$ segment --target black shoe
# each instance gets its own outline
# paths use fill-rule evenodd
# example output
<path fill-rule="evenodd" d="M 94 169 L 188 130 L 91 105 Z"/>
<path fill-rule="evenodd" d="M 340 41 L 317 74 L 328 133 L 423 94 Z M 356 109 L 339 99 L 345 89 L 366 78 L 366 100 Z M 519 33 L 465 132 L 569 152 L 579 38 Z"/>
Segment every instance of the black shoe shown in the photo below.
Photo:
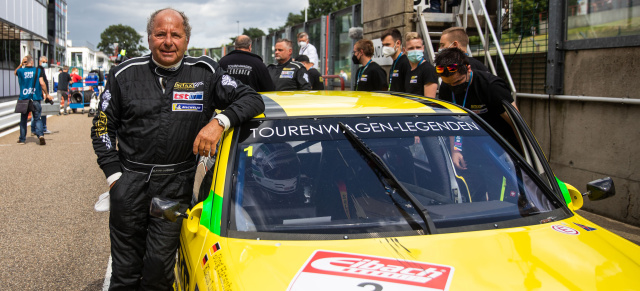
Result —
<path fill-rule="evenodd" d="M 39 137 L 40 145 L 46 145 L 45 139 L 44 136 L 40 136 L 42 137 Z"/>

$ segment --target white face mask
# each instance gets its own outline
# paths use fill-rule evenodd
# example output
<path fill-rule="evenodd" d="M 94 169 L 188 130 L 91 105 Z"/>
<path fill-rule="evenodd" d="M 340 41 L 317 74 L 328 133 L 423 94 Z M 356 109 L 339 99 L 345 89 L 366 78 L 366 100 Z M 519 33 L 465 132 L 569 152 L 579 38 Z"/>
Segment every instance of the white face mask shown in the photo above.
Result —
<path fill-rule="evenodd" d="M 382 52 L 384 57 L 390 57 L 394 55 L 395 55 L 396 51 L 394 47 L 389 47 L 385 46 L 384 48 L 383 46 Z"/>
<path fill-rule="evenodd" d="M 383 56 L 388 57 L 390 57 L 396 54 L 397 51 L 395 47 L 396 46 L 395 43 L 393 47 L 383 47 L 382 54 L 383 52 Z"/>
<path fill-rule="evenodd" d="M 303 41 L 301 41 L 297 44 L 301 47 L 303 47 L 307 45 L 307 43 Z"/>

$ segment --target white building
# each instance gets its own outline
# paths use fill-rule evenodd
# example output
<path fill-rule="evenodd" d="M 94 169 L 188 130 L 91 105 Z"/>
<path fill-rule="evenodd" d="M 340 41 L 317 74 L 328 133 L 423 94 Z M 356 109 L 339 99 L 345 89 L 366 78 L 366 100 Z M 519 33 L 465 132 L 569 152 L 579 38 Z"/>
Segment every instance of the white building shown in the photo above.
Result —
<path fill-rule="evenodd" d="M 27 55 L 32 55 L 35 59 L 44 54 L 48 42 L 47 37 L 47 6 L 48 2 L 44 0 L 0 0 L 0 27 L 1 31 L 0 36 L 0 99 L 5 98 L 16 98 L 19 94 L 19 85 L 14 74 L 14 69 L 19 65 L 22 58 Z"/>
<path fill-rule="evenodd" d="M 105 72 L 109 70 L 111 65 L 109 61 L 109 57 L 89 43 L 85 43 L 81 46 L 73 46 L 71 41 L 67 40 L 66 57 L 66 65 L 70 67 L 78 67 L 85 78 L 89 71 L 95 69 L 99 69 Z"/>

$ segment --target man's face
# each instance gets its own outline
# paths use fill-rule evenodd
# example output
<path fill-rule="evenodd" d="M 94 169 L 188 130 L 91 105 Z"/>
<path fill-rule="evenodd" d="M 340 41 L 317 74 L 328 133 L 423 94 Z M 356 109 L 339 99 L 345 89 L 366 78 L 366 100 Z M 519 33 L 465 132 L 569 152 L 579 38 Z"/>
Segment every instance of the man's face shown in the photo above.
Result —
<path fill-rule="evenodd" d="M 298 38 L 298 42 L 303 42 L 308 43 L 308 36 L 302 36 Z"/>
<path fill-rule="evenodd" d="M 411 40 L 406 42 L 406 49 L 407 51 L 418 50 L 423 51 L 424 49 L 423 41 L 420 39 L 413 39 Z"/>
<path fill-rule="evenodd" d="M 440 39 L 439 48 L 441 49 L 445 49 L 454 47 L 458 47 L 458 42 L 456 41 L 452 41 L 449 34 L 443 34 Z"/>
<path fill-rule="evenodd" d="M 45 57 L 45 59 L 41 59 L 39 63 L 41 65 L 44 63 L 48 63 L 48 61 Z"/>
<path fill-rule="evenodd" d="M 278 63 L 284 63 L 289 60 L 292 54 L 292 49 L 287 47 L 287 44 L 284 42 L 278 42 L 280 43 L 276 43 L 275 48 L 275 53 L 274 51 L 276 61 L 278 61 Z"/>
<path fill-rule="evenodd" d="M 391 35 L 387 35 L 382 41 L 382 42 L 383 47 L 396 47 L 399 51 L 400 41 L 394 41 L 393 37 Z"/>
<path fill-rule="evenodd" d="M 451 75 L 446 77 L 441 75 L 438 75 L 441 77 L 442 81 L 443 82 L 451 86 L 455 86 L 463 83 L 466 81 L 467 77 L 468 70 L 466 69 L 459 69 L 458 71 Z"/>
<path fill-rule="evenodd" d="M 149 47 L 152 53 L 153 59 L 160 64 L 164 66 L 170 66 L 176 64 L 182 59 L 187 48 L 189 40 L 187 39 L 183 24 L 183 19 L 176 11 L 170 10 L 164 10 L 156 15 L 153 29 L 148 39 Z"/>

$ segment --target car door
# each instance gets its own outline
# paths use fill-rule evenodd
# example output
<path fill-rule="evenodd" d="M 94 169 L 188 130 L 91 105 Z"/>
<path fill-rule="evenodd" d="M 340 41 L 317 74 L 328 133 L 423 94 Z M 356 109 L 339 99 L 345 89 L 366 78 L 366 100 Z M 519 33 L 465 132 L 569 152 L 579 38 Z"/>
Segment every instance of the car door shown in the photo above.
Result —
<path fill-rule="evenodd" d="M 219 286 L 219 278 L 216 274 L 218 266 L 213 261 L 220 261 L 221 253 L 218 252 L 223 239 L 220 235 L 220 229 L 222 217 L 222 203 L 224 195 L 225 183 L 227 172 L 228 161 L 233 133 L 232 128 L 222 136 L 217 148 L 210 189 L 202 201 L 194 201 L 197 203 L 188 211 L 189 218 L 183 220 L 182 228 L 180 236 L 180 246 L 175 270 L 176 280 L 175 289 L 188 291 L 206 289 L 209 285 Z"/>
<path fill-rule="evenodd" d="M 545 155 L 532 132 L 516 108 L 510 103 L 503 100 L 503 106 L 505 109 L 508 116 L 516 129 L 516 136 L 519 140 L 523 148 L 522 154 L 527 163 L 534 169 L 538 176 L 553 192 L 557 197 L 567 205 L 571 201 L 570 198 L 564 196 L 558 184 Z"/>

